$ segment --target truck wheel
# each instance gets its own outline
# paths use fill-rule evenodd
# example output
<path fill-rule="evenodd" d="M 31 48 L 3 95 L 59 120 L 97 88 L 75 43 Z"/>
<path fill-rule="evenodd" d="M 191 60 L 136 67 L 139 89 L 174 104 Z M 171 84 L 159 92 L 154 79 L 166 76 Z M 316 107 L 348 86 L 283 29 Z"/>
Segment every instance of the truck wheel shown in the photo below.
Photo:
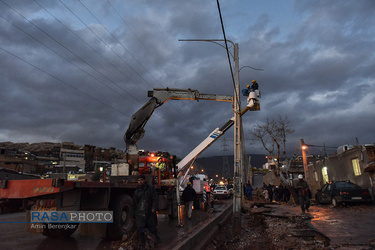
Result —
<path fill-rule="evenodd" d="M 111 208 L 113 212 L 113 223 L 108 225 L 107 236 L 113 240 L 121 240 L 124 234 L 128 234 L 134 231 L 135 227 L 135 223 L 130 214 L 131 210 L 132 198 L 128 195 L 122 195 L 115 198 L 112 204 Z"/>
<path fill-rule="evenodd" d="M 45 226 L 42 234 L 45 236 L 55 238 L 65 238 L 71 236 L 77 229 L 79 225 L 78 223 L 70 223 L 62 224 L 58 223 L 52 224 L 44 224 L 44 226 Z"/>

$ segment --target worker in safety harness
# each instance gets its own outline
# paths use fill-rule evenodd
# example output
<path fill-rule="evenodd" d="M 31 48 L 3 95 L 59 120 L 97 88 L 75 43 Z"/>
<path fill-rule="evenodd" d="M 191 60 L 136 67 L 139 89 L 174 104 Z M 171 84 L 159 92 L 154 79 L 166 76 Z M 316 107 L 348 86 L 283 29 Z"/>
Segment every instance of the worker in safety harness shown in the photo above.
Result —
<path fill-rule="evenodd" d="M 251 87 L 250 85 L 247 85 L 247 88 L 242 90 L 243 95 L 245 96 L 249 96 L 250 92 L 252 92 L 256 90 L 258 90 L 259 86 L 257 82 L 255 81 L 257 80 L 253 80 L 252 83 Z"/>
<path fill-rule="evenodd" d="M 260 97 L 259 85 L 258 84 L 255 79 L 254 81 L 253 79 L 251 87 L 250 84 L 249 86 L 248 84 L 246 89 L 242 89 L 242 94 L 247 97 L 247 103 L 249 104 L 252 99 Z"/>
<path fill-rule="evenodd" d="M 160 178 L 163 179 L 164 179 L 166 170 L 166 163 L 164 162 L 162 157 L 160 157 L 159 156 L 158 161 L 155 166 L 156 166 L 157 169 L 160 169 L 160 176 L 161 174 Z"/>

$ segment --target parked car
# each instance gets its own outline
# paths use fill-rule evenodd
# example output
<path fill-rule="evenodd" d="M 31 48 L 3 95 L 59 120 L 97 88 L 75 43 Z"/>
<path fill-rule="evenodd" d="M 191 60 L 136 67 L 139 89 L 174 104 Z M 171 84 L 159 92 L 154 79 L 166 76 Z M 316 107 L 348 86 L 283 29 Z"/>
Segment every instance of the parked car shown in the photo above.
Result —
<path fill-rule="evenodd" d="M 214 188 L 213 193 L 215 198 L 229 198 L 230 196 L 230 192 L 227 188 L 227 186 L 223 185 L 218 185 Z"/>
<path fill-rule="evenodd" d="M 329 183 L 325 184 L 321 189 L 318 189 L 315 195 L 315 200 L 317 204 L 326 203 L 331 203 L 334 207 L 341 203 L 371 203 L 371 196 L 369 190 L 363 188 L 349 181 L 336 181 Z"/>

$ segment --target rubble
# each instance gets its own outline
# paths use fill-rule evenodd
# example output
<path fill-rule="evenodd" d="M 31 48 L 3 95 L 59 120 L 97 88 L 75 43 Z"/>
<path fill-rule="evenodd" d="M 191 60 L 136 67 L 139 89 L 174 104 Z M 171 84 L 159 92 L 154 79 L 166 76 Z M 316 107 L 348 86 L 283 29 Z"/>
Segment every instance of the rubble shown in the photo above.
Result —
<path fill-rule="evenodd" d="M 251 201 L 244 201 L 243 205 L 246 212 L 241 215 L 241 235 L 232 235 L 232 228 L 231 219 L 228 219 L 227 223 L 222 227 L 217 235 L 206 248 L 206 250 L 221 249 L 282 249 L 331 249 L 329 246 L 329 239 L 312 228 L 308 222 L 309 218 L 305 216 L 294 216 L 290 215 L 280 216 L 270 216 L 266 214 L 270 209 L 259 204 L 254 205 L 255 203 Z"/>

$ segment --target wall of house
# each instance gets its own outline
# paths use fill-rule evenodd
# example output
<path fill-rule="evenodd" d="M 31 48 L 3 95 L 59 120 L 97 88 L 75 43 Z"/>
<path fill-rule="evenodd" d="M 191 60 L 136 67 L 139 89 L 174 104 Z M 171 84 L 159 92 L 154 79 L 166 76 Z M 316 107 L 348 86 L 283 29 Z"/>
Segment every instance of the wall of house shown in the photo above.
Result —
<path fill-rule="evenodd" d="M 323 177 L 322 170 L 325 166 L 327 168 L 328 176 L 329 181 L 345 181 L 349 180 L 354 183 L 364 188 L 371 188 L 372 186 L 371 180 L 368 172 L 363 171 L 368 164 L 368 163 L 374 160 L 374 146 L 361 146 L 359 145 L 352 148 L 339 153 L 314 162 L 310 162 L 308 166 L 309 173 L 309 177 L 308 182 L 314 195 L 317 189 L 324 185 L 324 181 Z M 355 175 L 352 160 L 354 159 L 358 159 L 361 173 L 360 175 Z"/>

